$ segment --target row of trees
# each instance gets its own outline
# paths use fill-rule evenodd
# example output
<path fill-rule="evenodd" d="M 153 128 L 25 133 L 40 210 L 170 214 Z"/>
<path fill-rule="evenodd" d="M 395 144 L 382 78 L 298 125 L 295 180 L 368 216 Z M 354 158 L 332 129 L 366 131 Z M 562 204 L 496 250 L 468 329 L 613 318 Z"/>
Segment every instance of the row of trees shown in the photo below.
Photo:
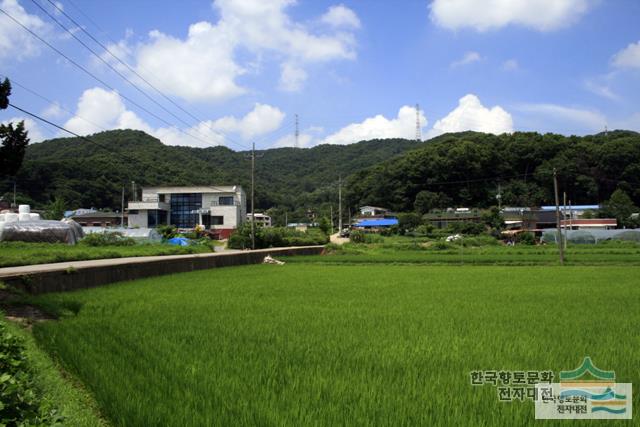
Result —
<path fill-rule="evenodd" d="M 6 179 L 15 177 L 21 166 L 29 140 L 23 121 L 19 121 L 15 126 L 13 123 L 4 124 L 0 123 L 0 179 Z M 10 104 L 9 99 L 11 92 L 11 85 L 9 80 L 5 79 L 0 85 L 0 110 L 6 110 Z"/>

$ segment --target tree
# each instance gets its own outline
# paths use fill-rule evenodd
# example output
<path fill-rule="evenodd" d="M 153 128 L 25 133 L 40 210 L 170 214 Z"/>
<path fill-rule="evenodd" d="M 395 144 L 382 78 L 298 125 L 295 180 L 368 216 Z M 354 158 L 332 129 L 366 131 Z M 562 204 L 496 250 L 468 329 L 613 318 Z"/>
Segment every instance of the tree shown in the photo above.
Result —
<path fill-rule="evenodd" d="M 437 193 L 429 191 L 423 190 L 418 193 L 415 198 L 414 204 L 414 208 L 417 213 L 422 214 L 426 214 L 431 210 L 437 208 L 445 208 L 451 203 L 451 199 L 443 193 Z"/>
<path fill-rule="evenodd" d="M 503 229 L 505 224 L 501 213 L 498 207 L 494 206 L 489 209 L 489 210 L 482 213 L 481 218 L 482 222 L 493 230 L 499 231 Z"/>
<path fill-rule="evenodd" d="M 399 213 L 398 216 L 399 228 L 403 231 L 409 231 L 413 230 L 422 224 L 421 216 L 412 212 L 407 213 Z"/>
<path fill-rule="evenodd" d="M 330 220 L 326 217 L 322 217 L 319 221 L 319 227 L 322 232 L 327 235 L 330 235 L 332 230 L 331 231 L 332 228 Z"/>
<path fill-rule="evenodd" d="M 56 197 L 53 202 L 50 203 L 47 207 L 45 213 L 46 218 L 53 220 L 61 220 L 64 216 L 66 208 L 66 204 L 63 198 L 60 197 Z"/>
<path fill-rule="evenodd" d="M 15 176 L 20 168 L 23 160 L 26 148 L 29 142 L 28 133 L 25 129 L 23 120 L 14 127 L 13 123 L 9 123 L 8 125 L 0 124 L 0 178 Z M 9 80 L 5 79 L 0 85 L 0 110 L 6 109 L 9 104 L 9 97 L 11 93 L 11 86 Z"/>
<path fill-rule="evenodd" d="M 631 218 L 632 213 L 638 212 L 638 207 L 636 207 L 630 197 L 621 189 L 617 189 L 611 196 L 609 200 L 603 204 L 601 212 L 600 211 L 601 216 L 610 217 L 615 217 L 618 223 L 618 227 L 632 227 L 636 223 Z"/>

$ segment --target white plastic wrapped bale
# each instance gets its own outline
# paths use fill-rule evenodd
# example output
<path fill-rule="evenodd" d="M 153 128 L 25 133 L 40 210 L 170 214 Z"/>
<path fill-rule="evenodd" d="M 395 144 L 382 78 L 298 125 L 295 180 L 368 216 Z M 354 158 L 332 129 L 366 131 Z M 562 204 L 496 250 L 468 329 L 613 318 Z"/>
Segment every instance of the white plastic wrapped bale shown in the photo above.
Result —
<path fill-rule="evenodd" d="M 30 213 L 18 213 L 19 221 L 23 222 L 24 221 L 29 221 L 31 220 Z"/>
<path fill-rule="evenodd" d="M 76 223 L 72 221 L 65 222 L 57 221 L 42 220 L 38 221 L 5 222 L 0 231 L 0 241 L 16 241 L 46 243 L 59 243 L 76 244 L 83 236 L 82 228 Z"/>
<path fill-rule="evenodd" d="M 5 216 L 5 221 L 6 223 L 17 222 L 19 217 L 18 214 L 14 213 L 6 213 Z"/>
<path fill-rule="evenodd" d="M 4 222 L 5 220 L 5 215 L 7 214 L 3 213 L 0 213 L 0 222 Z"/>
<path fill-rule="evenodd" d="M 19 214 L 28 214 L 31 212 L 30 209 L 30 205 L 19 205 Z"/>
<path fill-rule="evenodd" d="M 40 214 L 36 213 L 30 213 L 30 220 L 33 221 L 40 221 L 41 219 Z"/>

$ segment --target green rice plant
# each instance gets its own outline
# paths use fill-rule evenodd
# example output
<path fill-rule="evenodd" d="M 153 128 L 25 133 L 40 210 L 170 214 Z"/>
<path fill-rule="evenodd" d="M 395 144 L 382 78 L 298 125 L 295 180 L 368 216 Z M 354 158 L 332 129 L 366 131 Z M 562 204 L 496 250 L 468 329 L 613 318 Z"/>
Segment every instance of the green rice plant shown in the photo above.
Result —
<path fill-rule="evenodd" d="M 287 262 L 284 266 L 258 265 L 194 272 L 141 280 L 69 293 L 38 296 L 33 301 L 61 307 L 75 302 L 78 313 L 33 326 L 39 345 L 55 357 L 67 371 L 84 383 L 113 425 L 320 425 L 398 425 L 535 426 L 532 401 L 499 403 L 495 387 L 470 385 L 471 370 L 564 370 L 575 368 L 587 354 L 599 367 L 615 371 L 619 381 L 640 384 L 640 343 L 636 329 L 640 321 L 640 268 L 626 266 L 548 267 L 392 265 L 387 261 L 380 264 L 338 265 Z M 485 248 L 493 258 L 501 254 L 494 248 Z M 412 251 L 419 256 L 432 255 L 425 251 Z M 637 407 L 640 395 L 635 394 L 633 404 Z M 603 322 L 616 327 L 603 330 Z"/>

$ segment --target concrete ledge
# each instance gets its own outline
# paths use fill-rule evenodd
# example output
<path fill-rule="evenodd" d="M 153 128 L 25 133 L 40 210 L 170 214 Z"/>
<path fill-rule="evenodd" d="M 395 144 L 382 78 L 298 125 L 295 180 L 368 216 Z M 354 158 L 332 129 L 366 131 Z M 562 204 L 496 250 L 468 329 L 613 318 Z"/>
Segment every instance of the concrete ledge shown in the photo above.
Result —
<path fill-rule="evenodd" d="M 324 250 L 324 246 L 305 246 L 301 247 L 274 248 L 228 253 L 217 253 L 124 258 L 77 261 L 4 268 L 0 269 L 0 281 L 29 293 L 36 294 L 74 290 L 94 287 L 116 282 L 140 279 L 148 277 L 222 267 L 262 263 L 265 256 L 320 255 Z"/>

